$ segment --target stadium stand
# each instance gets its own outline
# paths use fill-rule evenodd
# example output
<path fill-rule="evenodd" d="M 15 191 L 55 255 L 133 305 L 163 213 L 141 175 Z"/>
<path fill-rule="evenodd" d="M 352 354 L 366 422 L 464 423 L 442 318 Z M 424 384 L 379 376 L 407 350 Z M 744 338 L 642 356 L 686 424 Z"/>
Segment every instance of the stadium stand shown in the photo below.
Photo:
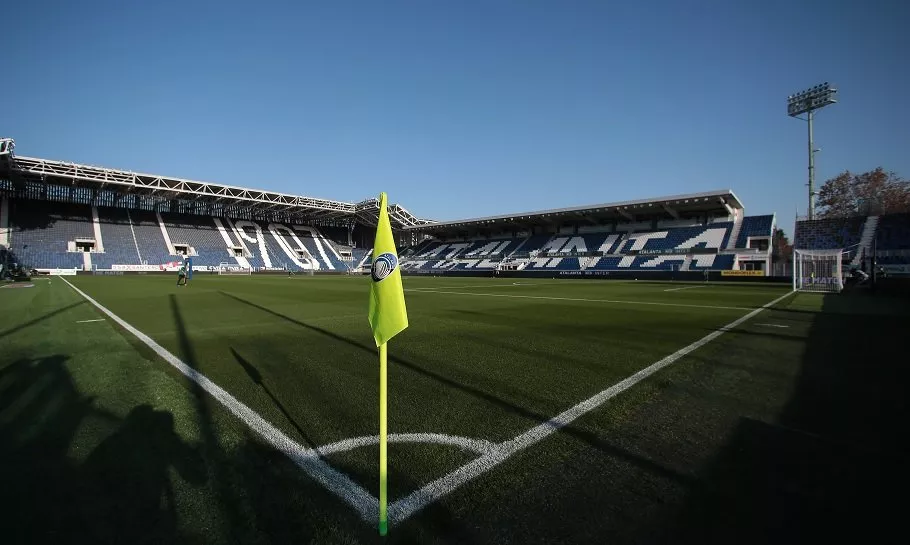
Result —
<path fill-rule="evenodd" d="M 192 255 L 194 266 L 209 267 L 225 263 L 258 269 L 342 272 L 371 266 L 370 247 L 379 209 L 374 198 L 356 204 L 295 196 L 63 162 L 9 155 L 0 167 L 0 187 L 4 202 L 10 203 L 8 245 L 23 261 L 36 268 L 105 269 L 142 266 L 151 270 Z M 709 192 L 451 222 L 420 220 L 398 205 L 389 206 L 389 217 L 401 238 L 401 268 L 406 271 L 582 271 L 639 270 L 664 271 L 730 270 L 746 266 L 768 271 L 770 263 L 770 241 L 775 220 L 773 215 L 745 217 L 742 203 L 729 189 Z M 823 247 L 835 239 L 842 245 L 857 244 L 876 233 L 859 221 L 822 223 L 796 233 Z M 127 193 L 117 193 L 125 185 L 129 186 Z"/>
<path fill-rule="evenodd" d="M 100 269 L 109 269 L 115 264 L 141 264 L 142 260 L 134 234 L 128 210 L 104 207 L 98 209 L 100 228 L 105 245 L 103 253 L 97 253 L 93 258 L 94 265 Z"/>
<path fill-rule="evenodd" d="M 749 239 L 752 237 L 767 237 L 772 231 L 774 224 L 774 215 L 764 215 L 762 216 L 751 216 L 743 218 L 741 229 L 735 244 L 735 248 L 749 248 Z"/>
<path fill-rule="evenodd" d="M 708 254 L 695 256 L 689 266 L 689 270 L 732 270 L 734 264 L 735 256 L 729 254 L 717 255 Z"/>
<path fill-rule="evenodd" d="M 728 270 L 734 268 L 737 250 L 745 249 L 750 238 L 759 237 L 770 239 L 775 216 L 745 217 L 735 247 L 727 249 L 734 223 L 730 221 L 717 221 L 702 225 L 691 225 L 661 229 L 623 230 L 568 234 L 537 234 L 506 239 L 500 238 L 466 241 L 433 241 L 422 245 L 419 249 L 403 259 L 403 268 L 410 271 L 443 270 L 494 269 L 503 264 L 516 264 L 519 270 L 539 271 L 582 270 Z"/>
<path fill-rule="evenodd" d="M 819 250 L 842 249 L 846 255 L 843 264 L 844 269 L 855 267 L 867 267 L 874 252 L 877 265 L 882 266 L 887 274 L 910 275 L 910 213 L 875 216 L 797 221 L 794 247 L 800 249 Z"/>
<path fill-rule="evenodd" d="M 879 219 L 875 237 L 876 247 L 876 258 L 877 264 L 882 266 L 890 273 L 895 274 L 910 275 L 910 213 L 882 215 Z"/>
<path fill-rule="evenodd" d="M 108 269 L 118 265 L 157 265 L 173 262 L 189 254 L 198 268 L 229 262 L 260 269 L 301 270 L 314 266 L 316 270 L 338 272 L 369 267 L 371 261 L 368 249 L 347 247 L 324 236 L 319 228 L 285 223 L 108 207 L 46 202 L 12 198 L 10 241 L 17 245 L 19 258 L 39 268 L 84 268 L 87 262 L 82 250 L 72 245 L 79 240 L 92 245 L 89 258 L 96 269 Z M 746 248 L 753 237 L 770 237 L 774 216 L 744 217 L 734 246 L 727 248 L 735 222 L 714 220 L 698 225 L 626 230 L 622 228 L 583 232 L 521 234 L 512 237 L 466 238 L 445 241 L 429 238 L 401 251 L 404 271 L 493 270 L 507 264 L 528 271 L 604 270 L 724 270 L 736 267 L 735 251 Z M 836 241 L 857 242 L 862 231 L 862 219 L 849 221 L 819 221 L 796 234 L 821 246 Z M 878 237 L 883 248 L 904 248 L 891 240 L 905 240 L 906 219 L 883 219 Z M 333 239 L 339 239 L 345 230 L 334 228 Z M 342 259 L 341 252 L 350 253 L 350 261 Z M 98 218 L 97 229 L 93 225 L 93 216 Z M 235 257 L 235 249 L 239 249 L 242 257 Z"/>
<path fill-rule="evenodd" d="M 212 217 L 161 213 L 171 243 L 175 248 L 175 253 L 179 253 L 184 250 L 194 258 L 194 266 L 216 266 L 220 263 L 235 261 L 224 238 L 219 231 L 217 225 Z"/>
<path fill-rule="evenodd" d="M 351 250 L 352 254 L 352 268 L 357 269 L 362 268 L 367 260 L 370 251 L 366 249 L 362 248 L 354 248 Z"/>
<path fill-rule="evenodd" d="M 127 210 L 134 231 L 139 254 L 142 258 L 141 262 L 131 262 L 135 264 L 148 264 L 153 265 L 171 262 L 175 259 L 168 247 L 164 237 L 164 233 L 156 213 L 142 210 Z"/>
<path fill-rule="evenodd" d="M 326 267 L 318 259 L 318 254 L 314 254 L 308 245 L 304 241 L 306 236 L 297 232 L 291 227 L 285 224 L 273 223 L 267 227 L 269 233 L 284 250 L 283 256 L 291 261 L 288 266 L 291 270 L 307 268 L 312 268 L 318 270 Z"/>
<path fill-rule="evenodd" d="M 795 248 L 804 249 L 830 249 L 834 248 L 849 249 L 859 245 L 866 218 L 862 217 L 843 218 L 808 220 L 797 222 L 797 226 L 793 244 Z"/>
<path fill-rule="evenodd" d="M 880 216 L 876 235 L 877 251 L 905 250 L 910 250 L 910 214 L 892 214 Z"/>
<path fill-rule="evenodd" d="M 525 270 L 543 269 L 548 270 L 580 270 L 580 263 L 578 257 L 555 257 L 553 258 L 546 257 L 542 258 L 532 258 Z"/>
<path fill-rule="evenodd" d="M 318 270 L 346 271 L 349 266 L 341 257 L 334 243 L 323 237 L 319 230 L 313 227 L 185 214 L 175 214 L 110 207 L 96 207 L 97 229 L 93 222 L 93 211 L 91 206 L 11 198 L 9 243 L 15 246 L 18 258 L 31 266 L 44 269 L 84 269 L 89 261 L 96 269 L 110 269 L 116 265 L 160 265 L 178 261 L 185 256 L 192 256 L 196 267 L 217 266 L 222 263 L 235 263 L 260 269 L 303 270 L 311 266 L 310 258 Z M 232 251 L 238 247 L 243 249 L 243 257 L 236 259 Z M 359 250 L 358 263 L 365 259 L 365 250 Z"/>
<path fill-rule="evenodd" d="M 10 206 L 10 244 L 21 261 L 31 266 L 66 269 L 84 268 L 84 257 L 81 252 L 69 251 L 69 244 L 81 239 L 94 241 L 90 207 L 81 205 L 25 200 L 12 200 Z"/>

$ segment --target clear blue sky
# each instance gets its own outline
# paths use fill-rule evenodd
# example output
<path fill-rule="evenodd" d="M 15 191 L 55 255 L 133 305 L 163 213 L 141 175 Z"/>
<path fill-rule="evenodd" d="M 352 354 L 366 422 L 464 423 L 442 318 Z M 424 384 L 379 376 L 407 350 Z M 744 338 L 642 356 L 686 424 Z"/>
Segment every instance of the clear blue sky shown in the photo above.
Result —
<path fill-rule="evenodd" d="M 838 84 L 841 102 L 819 113 L 816 128 L 820 182 L 845 169 L 864 171 L 880 165 L 910 178 L 910 109 L 907 104 L 910 1 L 869 1 L 568 1 L 240 2 L 57 0 L 7 3 L 2 10 L 3 65 L 0 134 L 15 137 L 20 154 L 357 202 L 383 190 L 418 216 L 442 220 L 730 188 L 742 198 L 749 214 L 776 213 L 790 235 L 795 207 L 806 208 L 806 125 L 785 115 L 786 95 L 825 80 Z"/>

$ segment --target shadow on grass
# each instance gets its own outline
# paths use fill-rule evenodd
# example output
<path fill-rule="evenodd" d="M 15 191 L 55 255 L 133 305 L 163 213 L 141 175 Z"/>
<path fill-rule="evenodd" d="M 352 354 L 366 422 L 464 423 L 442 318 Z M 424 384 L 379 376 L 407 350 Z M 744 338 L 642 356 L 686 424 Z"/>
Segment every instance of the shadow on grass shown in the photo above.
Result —
<path fill-rule="evenodd" d="M 19 360 L 0 369 L 0 480 L 3 484 L 4 512 L 0 520 L 0 530 L 6 543 L 139 543 L 194 542 L 193 535 L 180 533 L 169 473 L 172 466 L 187 482 L 198 483 L 204 481 L 204 469 L 197 453 L 176 435 L 171 413 L 156 410 L 146 405 L 135 407 L 123 419 L 95 407 L 92 398 L 80 395 L 66 367 L 67 356 L 56 355 L 32 360 Z M 112 430 L 81 462 L 71 451 L 74 445 L 86 446 L 86 438 L 77 438 L 77 431 L 86 426 L 94 432 Z"/>
<path fill-rule="evenodd" d="M 82 394 L 66 366 L 70 356 L 60 355 L 0 363 L 0 481 L 4 500 L 0 528 L 3 544 L 70 544 L 362 543 L 473 542 L 443 506 L 433 506 L 433 529 L 418 526 L 395 530 L 391 539 L 383 540 L 346 505 L 301 471 L 287 456 L 255 438 L 241 438 L 228 448 L 221 446 L 224 435 L 216 423 L 214 401 L 194 383 L 185 384 L 196 400 L 196 408 L 187 415 L 196 418 L 200 443 L 187 442 L 178 434 L 173 413 L 141 403 L 128 405 L 133 394 L 112 384 L 103 399 L 125 405 L 122 416 L 97 408 L 95 399 Z M 175 299 L 170 300 L 182 356 L 189 365 L 198 368 L 187 324 Z M 395 486 L 408 490 L 420 486 L 399 475 Z M 92 375 L 80 374 L 80 381 L 95 380 Z"/>
<path fill-rule="evenodd" d="M 209 404 L 212 400 L 198 382 L 189 380 L 185 383 L 193 393 L 196 405 L 196 414 L 202 440 L 201 448 L 204 456 L 209 462 L 217 502 L 224 517 L 227 533 L 244 542 L 244 537 L 251 537 L 246 533 L 253 529 L 243 527 L 240 523 L 242 508 L 236 491 L 231 484 L 232 480 L 227 457 L 220 442 L 213 421 Z M 201 372 L 177 299 L 173 293 L 169 297 L 181 354 L 183 361 L 194 370 Z"/>
<path fill-rule="evenodd" d="M 479 388 L 459 382 L 422 367 L 412 362 L 390 354 L 389 361 L 443 384 L 503 409 L 520 415 L 539 423 L 548 421 L 551 417 L 522 407 Z M 665 476 L 682 481 L 687 481 L 690 477 L 652 460 L 633 453 L 606 441 L 596 434 L 575 425 L 569 425 L 559 430 L 600 450 L 625 460 L 634 465 L 643 467 Z M 375 347 L 363 344 L 328 330 L 295 319 L 268 308 L 220 290 L 221 294 L 233 300 L 309 330 L 360 349 L 371 354 L 376 354 Z"/>
<path fill-rule="evenodd" d="M 27 328 L 58 315 L 85 303 L 83 299 L 82 301 L 77 302 L 55 310 L 39 317 L 23 323 L 9 329 L 0 332 L 0 338 L 2 338 Z"/>
<path fill-rule="evenodd" d="M 230 347 L 230 350 L 235 359 L 241 366 L 252 381 L 262 389 L 297 432 L 302 439 L 311 447 L 318 446 L 299 425 L 276 396 L 272 392 L 265 383 L 261 374 L 251 362 L 240 355 L 235 348 Z"/>
<path fill-rule="evenodd" d="M 905 467 L 908 460 L 906 387 L 909 377 L 904 337 L 910 328 L 910 314 L 895 316 L 892 301 L 882 301 L 882 315 L 873 315 L 875 301 L 861 300 L 864 315 L 850 315 L 851 298 L 865 295 L 825 295 L 820 312 L 813 317 L 795 388 L 777 422 L 771 423 L 742 416 L 726 443 L 713 456 L 682 506 L 673 534 L 678 541 L 705 543 L 797 543 L 841 541 L 854 538 L 867 542 L 887 541 L 902 530 L 901 502 L 893 500 L 893 491 L 906 489 Z M 772 339 L 780 335 L 760 333 Z"/>
<path fill-rule="evenodd" d="M 437 533 L 454 538 L 451 543 L 472 543 L 462 526 L 454 521 L 449 511 L 441 505 L 433 506 L 433 533 L 419 526 L 399 530 L 389 539 L 380 539 L 375 529 L 358 518 L 350 508 L 301 471 L 286 455 L 257 440 L 246 440 L 229 459 L 223 454 L 211 429 L 209 411 L 203 407 L 207 400 L 205 392 L 196 386 L 191 386 L 197 393 L 200 407 L 199 416 L 205 440 L 203 446 L 220 503 L 219 512 L 230 519 L 230 537 L 238 542 L 292 543 L 296 542 L 329 543 L 405 543 L 439 541 Z M 278 408 L 305 439 L 313 444 L 280 402 L 268 389 L 261 374 L 255 366 L 232 348 L 232 354 L 248 376 L 263 388 Z M 181 349 L 188 365 L 198 370 L 194 352 L 175 295 L 170 296 Z M 307 325 L 221 291 L 226 296 L 300 325 L 345 340 L 320 328 Z M 398 474 L 394 487 L 409 491 L 421 486 Z"/>
<path fill-rule="evenodd" d="M 704 331 L 711 333 L 721 331 L 725 331 L 730 334 L 762 337 L 778 341 L 803 342 L 804 338 L 798 334 L 789 335 L 780 333 L 776 333 L 771 330 L 763 331 L 758 331 L 746 329 L 744 324 L 734 329 L 714 328 L 705 328 Z"/>

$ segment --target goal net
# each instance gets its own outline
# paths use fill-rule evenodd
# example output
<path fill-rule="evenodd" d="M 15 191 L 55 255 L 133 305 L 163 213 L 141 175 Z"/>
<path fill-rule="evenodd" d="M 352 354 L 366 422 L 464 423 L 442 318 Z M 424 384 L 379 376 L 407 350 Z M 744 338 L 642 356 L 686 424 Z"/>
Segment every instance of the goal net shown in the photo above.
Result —
<path fill-rule="evenodd" d="M 251 275 L 253 269 L 249 267 L 245 267 L 235 264 L 225 263 L 221 263 L 218 267 L 218 275 Z"/>
<path fill-rule="evenodd" d="M 831 293 L 839 293 L 843 288 L 842 256 L 844 252 L 840 249 L 826 250 L 806 250 L 794 249 L 793 286 L 794 290 L 808 292 Z"/>

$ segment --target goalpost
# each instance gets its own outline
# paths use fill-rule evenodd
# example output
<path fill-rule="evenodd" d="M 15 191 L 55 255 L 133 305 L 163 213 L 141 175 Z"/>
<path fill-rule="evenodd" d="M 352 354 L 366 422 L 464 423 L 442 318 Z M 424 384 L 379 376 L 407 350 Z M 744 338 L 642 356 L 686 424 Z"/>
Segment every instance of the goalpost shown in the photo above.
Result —
<path fill-rule="evenodd" d="M 808 250 L 794 249 L 793 254 L 794 265 L 793 270 L 793 289 L 797 291 L 824 293 L 839 293 L 843 288 L 842 256 L 844 252 L 840 249 L 824 250 Z"/>
<path fill-rule="evenodd" d="M 252 267 L 243 267 L 239 265 L 223 262 L 218 265 L 218 275 L 251 275 L 252 271 Z"/>

